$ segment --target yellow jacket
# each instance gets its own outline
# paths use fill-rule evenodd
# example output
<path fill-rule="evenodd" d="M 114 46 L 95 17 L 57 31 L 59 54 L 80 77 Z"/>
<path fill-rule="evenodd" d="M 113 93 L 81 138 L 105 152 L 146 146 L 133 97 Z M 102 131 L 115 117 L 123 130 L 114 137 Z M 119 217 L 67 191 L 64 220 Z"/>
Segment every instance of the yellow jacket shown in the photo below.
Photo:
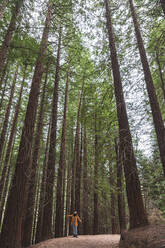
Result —
<path fill-rule="evenodd" d="M 75 222 L 75 226 L 78 226 L 78 222 L 82 223 L 80 222 L 82 222 L 79 216 L 78 215 L 74 216 L 73 217 L 73 213 L 72 215 L 67 215 L 70 217 L 72 217 L 71 222 L 71 226 L 74 220 Z"/>

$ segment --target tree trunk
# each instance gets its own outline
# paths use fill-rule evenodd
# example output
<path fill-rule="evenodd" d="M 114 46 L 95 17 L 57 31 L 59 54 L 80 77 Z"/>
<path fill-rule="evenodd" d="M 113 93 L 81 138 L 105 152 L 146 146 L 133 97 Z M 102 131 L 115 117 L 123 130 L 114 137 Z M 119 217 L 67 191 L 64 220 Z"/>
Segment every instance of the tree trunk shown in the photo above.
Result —
<path fill-rule="evenodd" d="M 116 234 L 119 233 L 118 226 L 118 221 L 116 211 L 117 213 L 116 208 L 116 204 L 117 206 L 116 201 L 115 190 L 116 186 L 115 184 L 116 174 L 114 168 L 113 169 L 112 159 L 110 159 L 109 162 L 110 178 L 110 187 L 111 203 L 111 211 L 110 209 L 111 215 L 111 222 L 112 234 Z"/>
<path fill-rule="evenodd" d="M 15 110 L 13 121 L 10 134 L 8 143 L 5 157 L 3 169 L 1 176 L 0 185 L 0 195 L 1 203 L 5 201 L 1 200 L 7 196 L 3 194 L 2 195 L 3 189 L 8 182 L 6 180 L 6 174 L 8 170 L 10 170 L 9 166 L 9 161 L 12 147 L 14 136 L 16 131 L 18 116 L 20 108 L 22 95 L 24 85 L 26 74 L 26 67 L 25 65 L 23 78 L 22 83 L 20 89 L 19 97 L 17 103 Z M 0 204 L 0 220 L 2 217 L 2 213 L 3 205 Z"/>
<path fill-rule="evenodd" d="M 115 146 L 116 158 L 117 174 L 117 189 L 118 195 L 117 193 L 118 201 L 118 210 L 119 220 L 120 228 L 120 232 L 125 229 L 126 229 L 126 222 L 125 209 L 125 205 L 123 201 L 123 195 L 122 178 L 122 164 L 121 153 L 118 145 L 116 139 L 115 140 Z"/>
<path fill-rule="evenodd" d="M 140 182 L 138 177 L 138 173 L 133 149 L 131 133 L 130 132 L 128 120 L 122 86 L 120 72 L 117 55 L 114 36 L 112 23 L 109 6 L 109 0 L 104 0 L 105 4 L 106 12 L 107 25 L 109 40 L 109 46 L 110 50 L 112 67 L 114 82 L 115 95 L 117 108 L 117 114 L 119 126 L 119 133 L 121 148 L 123 155 L 124 160 L 123 160 L 125 176 L 126 180 L 126 186 L 128 202 L 130 217 L 130 228 L 135 228 L 141 226 L 147 225 L 148 223 L 147 216 L 144 208 L 143 201 L 141 193 Z"/>
<path fill-rule="evenodd" d="M 59 77 L 60 61 L 61 43 L 62 29 L 60 26 L 59 37 L 58 45 L 56 71 L 54 85 L 54 89 L 52 107 L 52 119 L 51 126 L 50 141 L 49 154 L 48 158 L 47 179 L 46 185 L 45 200 L 43 218 L 43 220 L 42 239 L 45 240 L 50 238 L 53 237 L 52 223 L 53 207 L 53 195 L 54 177 L 55 173 L 56 153 L 56 141 L 57 121 L 58 101 L 58 97 Z"/>
<path fill-rule="evenodd" d="M 165 0 L 160 0 L 161 6 L 164 14 L 165 16 Z"/>
<path fill-rule="evenodd" d="M 75 170 L 76 168 L 75 175 L 75 209 L 78 213 L 80 216 L 80 184 L 81 180 L 80 161 L 80 121 L 81 105 L 82 91 L 81 94 L 78 105 L 77 119 L 77 123 L 75 139 Z"/>
<path fill-rule="evenodd" d="M 6 131 L 7 133 L 8 122 L 10 114 L 11 107 L 14 93 L 15 86 L 17 78 L 18 72 L 18 67 L 17 65 L 13 81 L 11 88 L 9 100 L 6 111 L 4 120 L 2 129 L 0 137 L 0 162 L 1 160 L 3 148 L 5 141 Z"/>
<path fill-rule="evenodd" d="M 98 135 L 97 118 L 96 112 L 95 114 L 95 157 L 94 174 L 94 213 L 93 218 L 94 216 L 93 227 L 93 233 L 94 235 L 98 234 L 99 228 L 99 215 L 98 210 L 99 212 L 98 207 L 98 175 L 99 159 L 99 152 Z"/>
<path fill-rule="evenodd" d="M 64 184 L 63 182 L 65 179 L 65 173 L 64 169 L 66 162 L 66 153 L 65 149 L 66 143 L 66 128 L 67 122 L 66 115 L 67 117 L 68 93 L 69 76 L 70 72 L 70 67 L 68 64 L 68 69 L 66 82 L 65 95 L 64 109 L 63 116 L 63 121 L 62 132 L 61 141 L 60 156 L 58 172 L 57 184 L 56 197 L 56 209 L 55 228 L 55 237 L 59 237 L 62 236 L 63 230 L 63 222 L 64 210 L 62 207 L 62 202 L 64 202 L 64 187 L 63 189 Z"/>
<path fill-rule="evenodd" d="M 43 127 L 44 109 L 45 99 L 46 93 L 46 89 L 48 74 L 48 66 L 47 64 L 45 79 L 43 87 L 42 95 L 40 104 L 40 108 L 38 116 L 35 139 L 34 144 L 32 158 L 32 166 L 31 175 L 29 183 L 29 188 L 27 204 L 26 211 L 25 220 L 24 218 L 23 238 L 22 243 L 24 247 L 30 246 L 33 228 L 34 211 L 35 207 L 36 186 L 37 182 L 37 175 L 38 163 L 40 147 L 41 140 Z"/>
<path fill-rule="evenodd" d="M 1 47 L 0 54 L 0 74 L 1 74 L 3 69 L 6 57 L 7 52 L 11 41 L 12 36 L 16 28 L 16 24 L 17 18 L 19 14 L 21 8 L 23 4 L 24 0 L 17 0 L 15 6 L 9 26 L 4 40 Z"/>
<path fill-rule="evenodd" d="M 8 71 L 4 80 L 4 83 L 1 95 L 0 104 L 0 111 L 1 111 L 3 104 L 3 102 L 6 90 L 7 82 L 9 77 L 9 73 Z M 2 80 L 1 82 L 3 82 Z"/>
<path fill-rule="evenodd" d="M 27 108 L 25 117 L 24 126 L 22 132 L 18 154 L 15 168 L 15 172 L 10 192 L 7 203 L 4 221 L 0 238 L 0 242 L 3 248 L 11 247 L 9 248 L 22 248 L 21 240 L 22 242 L 22 223 L 25 212 L 26 203 L 28 190 L 28 179 L 30 178 L 31 164 L 31 157 L 33 137 L 37 106 L 38 104 L 38 97 L 40 89 L 40 85 L 43 72 L 43 63 L 47 46 L 49 29 L 51 13 L 51 3 L 49 6 L 42 38 L 39 56 L 38 56 L 35 69 Z M 5 234 L 8 233 L 8 235 Z"/>
<path fill-rule="evenodd" d="M 141 35 L 139 26 L 136 13 L 133 4 L 132 0 L 129 0 L 130 7 L 134 25 L 136 37 L 137 41 L 142 64 L 144 73 L 147 90 L 151 107 L 154 125 L 157 137 L 158 144 L 160 153 L 160 156 L 163 168 L 164 175 L 165 177 L 165 130 L 159 105 L 156 94 L 153 82 L 152 77 L 147 58 L 146 53 Z"/>
<path fill-rule="evenodd" d="M 84 145 L 84 158 L 83 162 L 84 160 L 83 175 L 83 234 L 85 235 L 89 234 L 89 222 L 88 205 L 88 175 L 87 170 L 88 172 L 87 166 L 88 168 L 87 161 L 87 142 L 86 131 L 86 127 L 84 127 L 84 141 L 83 139 Z"/>
<path fill-rule="evenodd" d="M 47 165 L 48 153 L 50 137 L 50 129 L 51 123 L 50 121 L 49 126 L 47 138 L 45 153 L 43 165 L 42 178 L 41 185 L 40 196 L 39 205 L 38 216 L 36 232 L 35 242 L 38 243 L 41 241 L 42 241 L 42 237 L 43 221 L 43 214 L 45 198 L 46 179 L 47 173 Z"/>
<path fill-rule="evenodd" d="M 160 76 L 161 86 L 163 93 L 164 101 L 165 103 L 165 82 L 164 82 L 162 70 L 161 65 L 159 59 L 158 52 L 156 52 L 156 59 L 159 71 Z"/>

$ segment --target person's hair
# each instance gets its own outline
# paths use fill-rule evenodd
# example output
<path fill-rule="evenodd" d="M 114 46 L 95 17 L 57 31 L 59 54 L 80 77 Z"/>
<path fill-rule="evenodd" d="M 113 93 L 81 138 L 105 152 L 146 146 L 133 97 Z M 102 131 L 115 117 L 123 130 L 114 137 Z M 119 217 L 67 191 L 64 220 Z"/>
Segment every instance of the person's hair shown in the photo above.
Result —
<path fill-rule="evenodd" d="M 77 211 L 74 211 L 73 216 L 76 216 L 77 215 Z"/>

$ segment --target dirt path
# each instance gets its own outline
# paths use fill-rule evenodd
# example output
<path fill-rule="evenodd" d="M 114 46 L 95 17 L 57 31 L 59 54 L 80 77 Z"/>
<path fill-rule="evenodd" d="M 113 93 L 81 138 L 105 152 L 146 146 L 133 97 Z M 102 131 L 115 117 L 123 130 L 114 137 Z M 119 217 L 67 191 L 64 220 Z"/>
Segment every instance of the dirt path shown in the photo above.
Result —
<path fill-rule="evenodd" d="M 118 248 L 118 245 L 120 237 L 119 235 L 81 235 L 77 238 L 74 238 L 70 236 L 68 237 L 55 239 L 51 239 L 41 243 L 34 245 L 28 248 Z"/>

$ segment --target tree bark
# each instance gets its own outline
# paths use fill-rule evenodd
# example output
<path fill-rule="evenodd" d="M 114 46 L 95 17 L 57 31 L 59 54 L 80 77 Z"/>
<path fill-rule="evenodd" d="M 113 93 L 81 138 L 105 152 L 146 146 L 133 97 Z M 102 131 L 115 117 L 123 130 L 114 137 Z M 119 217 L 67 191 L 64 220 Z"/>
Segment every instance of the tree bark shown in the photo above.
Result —
<path fill-rule="evenodd" d="M 31 175 L 29 183 L 30 184 L 29 188 L 27 204 L 26 211 L 25 220 L 24 218 L 23 238 L 22 243 L 24 247 L 30 246 L 31 242 L 31 238 L 33 229 L 33 221 L 34 217 L 35 201 L 36 192 L 37 176 L 38 163 L 40 147 L 43 127 L 44 109 L 45 100 L 46 92 L 46 88 L 48 76 L 48 70 L 49 68 L 47 64 L 45 79 L 43 87 L 41 100 L 40 104 L 40 108 L 38 116 L 35 139 L 34 144 L 32 156 L 32 168 Z"/>
<path fill-rule="evenodd" d="M 117 55 L 114 35 L 111 17 L 110 13 L 109 2 L 108 0 L 104 0 L 105 4 L 106 12 L 107 25 L 109 41 L 109 45 L 111 57 L 112 69 L 114 81 L 115 97 L 116 98 L 117 114 L 119 126 L 119 134 L 122 154 L 124 159 L 123 158 L 124 169 L 126 181 L 126 188 L 127 192 L 128 204 L 130 216 L 130 228 L 135 228 L 141 226 L 147 225 L 148 223 L 147 216 L 144 208 L 143 201 L 141 193 L 140 182 L 138 177 L 138 173 L 136 164 L 136 160 L 134 154 L 131 134 L 130 132 L 128 120 L 122 86 L 120 72 Z"/>
<path fill-rule="evenodd" d="M 54 177 L 55 173 L 56 153 L 56 141 L 57 121 L 58 101 L 58 95 L 59 79 L 60 61 L 61 43 L 62 29 L 60 26 L 59 37 L 58 46 L 56 68 L 53 97 L 52 108 L 52 117 L 51 128 L 50 139 L 49 154 L 48 159 L 47 176 L 46 189 L 45 196 L 45 200 L 43 218 L 43 223 L 42 236 L 43 240 L 49 239 L 49 238 L 53 237 L 52 223 L 53 205 L 53 195 Z"/>
<path fill-rule="evenodd" d="M 132 0 L 129 0 L 130 7 L 134 25 L 136 37 L 137 41 L 142 64 L 144 73 L 147 90 L 151 107 L 154 125 L 157 137 L 158 144 L 160 153 L 160 158 L 162 163 L 164 175 L 165 177 L 165 130 L 163 122 L 159 104 L 157 98 L 151 73 L 148 62 L 146 53 L 141 35 L 136 13 L 133 4 Z"/>
<path fill-rule="evenodd" d="M 18 67 L 17 65 L 13 81 L 11 88 L 9 100 L 6 111 L 4 120 L 2 129 L 0 137 L 0 162 L 1 160 L 3 148 L 5 141 L 6 131 L 7 133 L 8 122 L 10 114 L 11 107 L 14 93 L 15 87 L 16 82 L 18 73 Z"/>
<path fill-rule="evenodd" d="M 49 4 L 48 11 L 45 23 L 45 27 L 43 33 L 40 49 L 39 55 L 37 59 L 30 92 L 28 104 L 25 117 L 24 126 L 22 132 L 18 154 L 16 163 L 15 168 L 15 172 L 13 180 L 12 185 L 8 199 L 6 208 L 4 221 L 0 237 L 0 241 L 1 245 L 5 248 L 9 247 L 12 248 L 22 248 L 22 224 L 23 218 L 25 211 L 28 189 L 28 183 L 30 175 L 31 167 L 31 157 L 34 127 L 36 117 L 36 113 L 38 102 L 38 97 L 40 89 L 40 85 L 43 72 L 43 63 L 47 46 L 49 29 L 51 13 L 51 4 Z M 8 233 L 8 235 L 5 234 Z"/>
<path fill-rule="evenodd" d="M 6 197 L 7 196 L 2 193 L 4 190 L 2 189 L 6 187 L 4 186 L 9 183 L 6 180 L 6 173 L 10 170 L 9 165 L 10 167 L 9 162 L 12 146 L 14 137 L 16 130 L 18 118 L 18 116 L 20 109 L 22 94 L 25 80 L 26 74 L 26 70 L 27 66 L 25 66 L 24 71 L 24 73 L 22 83 L 20 89 L 19 97 L 17 103 L 15 110 L 13 121 L 11 129 L 8 143 L 5 157 L 4 164 L 1 176 L 0 185 L 0 195 L 1 203 L 2 203 L 5 201 L 2 199 Z M 0 219 L 2 218 L 2 214 L 3 204 L 0 204 Z"/>
<path fill-rule="evenodd" d="M 66 83 L 65 94 L 65 98 L 63 115 L 63 119 L 62 132 L 61 141 L 60 156 L 58 172 L 57 184 L 56 197 L 56 209 L 55 228 L 55 237 L 58 237 L 63 236 L 63 222 L 64 210 L 62 207 L 62 206 L 64 202 L 64 188 L 65 174 L 65 170 L 64 170 L 66 162 L 66 153 L 65 149 L 66 143 L 66 131 L 67 121 L 66 116 L 67 118 L 68 97 L 68 89 L 69 79 L 70 69 L 70 65 L 68 65 L 68 69 Z"/>
<path fill-rule="evenodd" d="M 21 8 L 23 4 L 24 0 L 17 0 L 15 6 L 9 26 L 4 40 L 1 47 L 0 54 L 0 75 L 1 75 L 4 65 L 6 57 L 7 52 L 11 41 L 12 36 L 16 28 L 16 24 L 17 18 L 19 14 Z"/>

